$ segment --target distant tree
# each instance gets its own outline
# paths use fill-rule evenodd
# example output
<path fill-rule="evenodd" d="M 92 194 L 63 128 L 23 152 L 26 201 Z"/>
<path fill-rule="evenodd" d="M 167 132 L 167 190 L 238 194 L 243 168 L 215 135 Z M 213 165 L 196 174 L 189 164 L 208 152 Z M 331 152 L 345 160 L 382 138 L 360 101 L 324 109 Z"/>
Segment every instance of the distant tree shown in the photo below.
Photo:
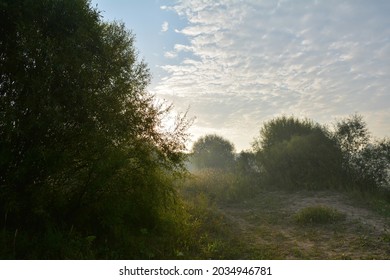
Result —
<path fill-rule="evenodd" d="M 321 128 L 308 119 L 302 120 L 292 117 L 283 116 L 272 119 L 264 124 L 260 131 L 260 137 L 254 140 L 253 146 L 255 150 L 267 149 L 279 143 L 290 140 L 294 136 L 307 135 L 313 133 L 314 130 L 321 130 Z"/>
<path fill-rule="evenodd" d="M 364 120 L 362 116 L 356 114 L 351 116 L 336 123 L 335 127 L 335 131 L 334 135 L 340 146 L 346 155 L 352 156 L 360 151 L 369 143 L 370 139 L 370 134 L 368 130 L 367 125 Z"/>
<path fill-rule="evenodd" d="M 390 139 L 384 139 L 368 144 L 359 154 L 354 160 L 353 166 L 361 176 L 367 181 L 371 182 L 375 189 L 382 188 L 390 190 Z"/>
<path fill-rule="evenodd" d="M 83 235 L 93 235 L 107 246 L 107 237 L 115 244 L 124 229 L 136 231 L 144 227 L 155 227 L 159 212 L 174 194 L 171 177 L 183 168 L 184 144 L 187 123 L 184 118 L 180 119 L 173 133 L 164 132 L 161 128 L 161 120 L 171 107 L 156 106 L 153 96 L 145 90 L 151 79 L 146 64 L 138 59 L 133 34 L 125 29 L 123 24 L 102 22 L 99 12 L 86 0 L 0 0 L 0 217 L 6 217 L 3 228 L 12 231 L 23 228 L 20 234 L 29 230 L 35 233 L 27 236 L 39 236 L 50 229 L 78 232 Z"/>
<path fill-rule="evenodd" d="M 362 116 L 356 114 L 338 121 L 335 126 L 334 137 L 343 153 L 343 166 L 348 176 L 348 180 L 356 187 L 357 186 L 364 190 L 376 190 L 380 187 L 389 187 L 390 179 L 390 145 L 388 139 L 384 139 L 374 142 L 371 141 L 370 133 Z"/>
<path fill-rule="evenodd" d="M 253 145 L 258 165 L 260 169 L 268 179 L 271 184 L 275 184 L 287 188 L 320 188 L 332 186 L 340 176 L 341 166 L 341 154 L 337 146 L 330 136 L 326 129 L 308 120 L 301 120 L 291 117 L 279 117 L 264 124 L 260 132 L 260 137 L 256 139 Z"/>
<path fill-rule="evenodd" d="M 234 145 L 230 142 L 222 137 L 214 134 L 215 135 L 207 135 L 198 139 L 194 144 L 192 150 L 192 160 L 194 164 L 197 168 L 212 168 L 227 169 L 232 167 L 234 162 Z"/>
<path fill-rule="evenodd" d="M 236 170 L 240 173 L 244 175 L 253 175 L 257 173 L 260 171 L 256 163 L 256 161 L 255 154 L 251 152 L 247 151 L 243 151 L 238 154 L 238 155 L 236 159 Z"/>

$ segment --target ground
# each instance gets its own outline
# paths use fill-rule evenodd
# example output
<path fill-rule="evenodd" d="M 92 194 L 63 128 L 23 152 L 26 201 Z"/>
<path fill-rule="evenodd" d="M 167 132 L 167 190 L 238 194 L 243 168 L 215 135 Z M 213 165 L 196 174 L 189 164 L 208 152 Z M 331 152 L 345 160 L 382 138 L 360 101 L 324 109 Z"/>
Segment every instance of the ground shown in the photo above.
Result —
<path fill-rule="evenodd" d="M 217 209 L 226 219 L 228 226 L 236 237 L 236 245 L 232 246 L 230 254 L 233 258 L 248 259 L 390 259 L 390 217 L 366 205 L 361 204 L 347 193 L 331 191 L 312 191 L 290 192 L 278 190 L 279 191 L 263 191 L 251 198 L 240 202 L 218 204 Z M 319 205 L 326 206 L 342 213 L 345 218 L 337 222 L 319 225 L 315 224 L 298 224 L 294 219 L 294 215 L 300 210 L 309 206 L 317 206 Z"/>

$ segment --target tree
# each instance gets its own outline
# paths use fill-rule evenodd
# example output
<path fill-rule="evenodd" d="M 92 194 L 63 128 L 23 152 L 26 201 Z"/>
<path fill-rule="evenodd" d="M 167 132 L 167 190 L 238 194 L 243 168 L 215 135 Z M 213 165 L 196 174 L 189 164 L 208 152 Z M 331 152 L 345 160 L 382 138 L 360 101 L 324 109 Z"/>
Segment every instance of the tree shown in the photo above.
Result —
<path fill-rule="evenodd" d="M 256 139 L 253 145 L 257 160 L 258 165 L 270 183 L 274 184 L 287 188 L 323 188 L 333 186 L 341 174 L 341 153 L 325 128 L 306 120 L 301 120 L 293 118 L 280 117 L 265 123 L 260 132 L 260 137 Z"/>
<path fill-rule="evenodd" d="M 243 151 L 238 154 L 238 155 L 236 159 L 236 170 L 243 175 L 248 176 L 252 176 L 259 173 L 259 170 L 257 165 L 256 162 L 255 154 L 251 152 L 247 151 Z"/>
<path fill-rule="evenodd" d="M 214 134 L 212 135 L 207 135 L 198 139 L 194 144 L 192 150 L 192 159 L 194 163 L 197 168 L 212 168 L 227 169 L 233 166 L 234 160 L 234 146 L 232 143 L 220 136 Z"/>
<path fill-rule="evenodd" d="M 354 162 L 354 168 L 358 171 L 357 173 L 364 178 L 366 182 L 371 182 L 375 190 L 376 189 L 381 188 L 389 190 L 390 186 L 390 139 L 382 139 L 372 143 L 368 144 L 359 154 L 356 158 Z"/>
<path fill-rule="evenodd" d="M 374 142 L 371 141 L 370 133 L 362 116 L 355 114 L 336 123 L 335 130 L 333 135 L 343 153 L 343 167 L 346 172 L 348 179 L 355 187 L 357 186 L 363 190 L 369 190 L 373 191 L 378 189 L 378 187 L 388 187 L 390 180 L 389 176 L 390 162 L 390 147 L 388 139 L 384 139 Z"/>
<path fill-rule="evenodd" d="M 307 119 L 302 120 L 292 117 L 281 116 L 273 119 L 265 123 L 264 124 L 260 131 L 260 137 L 256 139 L 253 144 L 253 147 L 255 150 L 266 149 L 284 141 L 288 141 L 294 136 L 311 134 L 315 130 L 321 130 L 320 126 L 317 126 Z"/>
<path fill-rule="evenodd" d="M 335 127 L 335 131 L 334 135 L 340 146 L 346 155 L 352 156 L 360 151 L 369 143 L 370 139 L 370 134 L 368 130 L 367 125 L 364 121 L 362 116 L 356 114 L 351 116 L 336 123 Z"/>
<path fill-rule="evenodd" d="M 166 132 L 161 129 L 161 120 L 171 107 L 155 105 L 154 97 L 147 92 L 146 88 L 150 81 L 150 75 L 146 64 L 138 59 L 134 44 L 134 36 L 121 23 L 103 23 L 98 10 L 91 8 L 88 0 L 0 0 L 0 215 L 6 218 L 4 228 L 30 230 L 36 233 L 47 232 L 47 227 L 66 230 L 75 229 L 85 235 L 96 235 L 102 240 L 118 232 L 117 225 L 125 224 L 128 229 L 136 230 L 143 227 L 154 227 L 160 207 L 165 207 L 173 193 L 172 177 L 183 169 L 184 145 L 188 123 L 184 117 L 179 119 L 173 132 Z"/>

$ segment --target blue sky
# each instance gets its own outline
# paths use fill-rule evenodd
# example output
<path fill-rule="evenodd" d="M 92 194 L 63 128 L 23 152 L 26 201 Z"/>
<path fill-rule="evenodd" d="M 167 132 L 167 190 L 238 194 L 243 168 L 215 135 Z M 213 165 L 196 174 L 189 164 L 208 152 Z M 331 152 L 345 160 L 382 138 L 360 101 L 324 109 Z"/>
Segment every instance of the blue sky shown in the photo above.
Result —
<path fill-rule="evenodd" d="M 190 107 L 189 115 L 196 118 L 190 130 L 192 141 L 207 133 L 215 133 L 223 136 L 234 143 L 237 151 L 250 148 L 250 144 L 258 134 L 263 122 L 283 114 L 310 118 L 322 124 L 329 124 L 354 113 L 362 114 L 374 136 L 387 138 L 390 134 L 390 1 L 384 0 L 367 1 L 363 0 L 346 1 L 340 0 L 207 0 L 175 1 L 153 0 L 134 1 L 116 0 L 92 0 L 92 6 L 98 5 L 105 20 L 120 20 L 135 33 L 139 56 L 147 62 L 154 78 L 148 89 L 158 97 L 173 103 L 178 113 Z"/>

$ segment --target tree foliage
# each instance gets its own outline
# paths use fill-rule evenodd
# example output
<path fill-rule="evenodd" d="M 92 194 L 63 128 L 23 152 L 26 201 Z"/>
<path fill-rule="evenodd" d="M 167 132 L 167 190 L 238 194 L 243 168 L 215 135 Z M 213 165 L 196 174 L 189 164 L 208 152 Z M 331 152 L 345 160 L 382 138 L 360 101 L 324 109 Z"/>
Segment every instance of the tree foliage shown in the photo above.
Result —
<path fill-rule="evenodd" d="M 390 183 L 390 145 L 388 139 L 384 139 L 375 141 L 371 141 L 370 133 L 362 116 L 355 114 L 336 123 L 335 128 L 334 137 L 343 152 L 343 157 L 344 161 L 343 166 L 348 176 L 349 181 L 365 190 L 375 190 L 379 187 L 383 187 L 388 188 Z"/>
<path fill-rule="evenodd" d="M 235 161 L 236 163 L 236 171 L 246 176 L 253 176 L 258 173 L 260 171 L 256 163 L 256 161 L 255 154 L 251 152 L 247 151 L 241 151 L 238 155 Z"/>
<path fill-rule="evenodd" d="M 368 130 L 367 125 L 364 121 L 362 116 L 356 114 L 344 119 L 343 119 L 336 123 L 335 127 L 335 136 L 340 146 L 346 155 L 351 155 L 355 154 L 360 151 L 369 143 L 370 139 L 370 135 Z"/>
<path fill-rule="evenodd" d="M 171 107 L 157 104 L 146 89 L 151 77 L 146 64 L 138 59 L 133 34 L 126 29 L 123 24 L 101 22 L 99 11 L 90 7 L 89 0 L 0 0 L 0 214 L 5 218 L 4 229 L 47 234 L 47 228 L 77 232 L 83 235 L 97 236 L 97 242 L 109 239 L 115 243 L 120 231 L 156 227 L 161 210 L 168 206 L 174 195 L 172 178 L 183 170 L 183 153 L 188 123 L 184 118 L 180 118 L 173 132 L 167 132 L 161 129 L 161 120 Z M 23 252 L 15 252 L 19 257 L 23 257 Z"/>
<path fill-rule="evenodd" d="M 390 190 L 390 139 L 382 139 L 367 145 L 359 154 L 354 161 L 353 165 L 356 170 L 362 175 L 365 180 L 371 182 L 374 188 L 384 188 Z"/>
<path fill-rule="evenodd" d="M 260 137 L 254 140 L 253 146 L 255 150 L 266 149 L 285 141 L 289 141 L 293 136 L 298 136 L 311 134 L 315 130 L 322 130 L 319 126 L 314 125 L 309 119 L 302 120 L 292 117 L 282 116 L 272 119 L 264 124 L 260 131 Z"/>
<path fill-rule="evenodd" d="M 253 145 L 259 170 L 269 183 L 285 187 L 298 188 L 326 188 L 330 187 L 343 188 L 357 188 L 364 191 L 375 191 L 381 188 L 388 188 L 390 180 L 389 176 L 390 164 L 389 141 L 386 139 L 371 141 L 367 126 L 362 117 L 358 115 L 353 115 L 336 123 L 334 132 L 330 132 L 326 128 L 307 120 L 301 120 L 291 117 L 282 116 L 265 123 L 260 132 L 260 137 L 256 139 Z"/>
<path fill-rule="evenodd" d="M 254 141 L 254 147 L 258 164 L 260 169 L 271 183 L 288 188 L 319 188 L 332 186 L 340 175 L 341 165 L 341 154 L 334 142 L 330 137 L 326 129 L 307 120 L 301 120 L 290 117 L 288 118 L 283 116 L 272 120 L 264 124 L 260 132 L 260 137 Z"/>
<path fill-rule="evenodd" d="M 207 135 L 198 139 L 193 145 L 192 152 L 192 160 L 197 168 L 212 168 L 227 169 L 232 167 L 234 163 L 234 145 L 230 142 L 222 137 L 214 134 L 210 135 Z"/>

